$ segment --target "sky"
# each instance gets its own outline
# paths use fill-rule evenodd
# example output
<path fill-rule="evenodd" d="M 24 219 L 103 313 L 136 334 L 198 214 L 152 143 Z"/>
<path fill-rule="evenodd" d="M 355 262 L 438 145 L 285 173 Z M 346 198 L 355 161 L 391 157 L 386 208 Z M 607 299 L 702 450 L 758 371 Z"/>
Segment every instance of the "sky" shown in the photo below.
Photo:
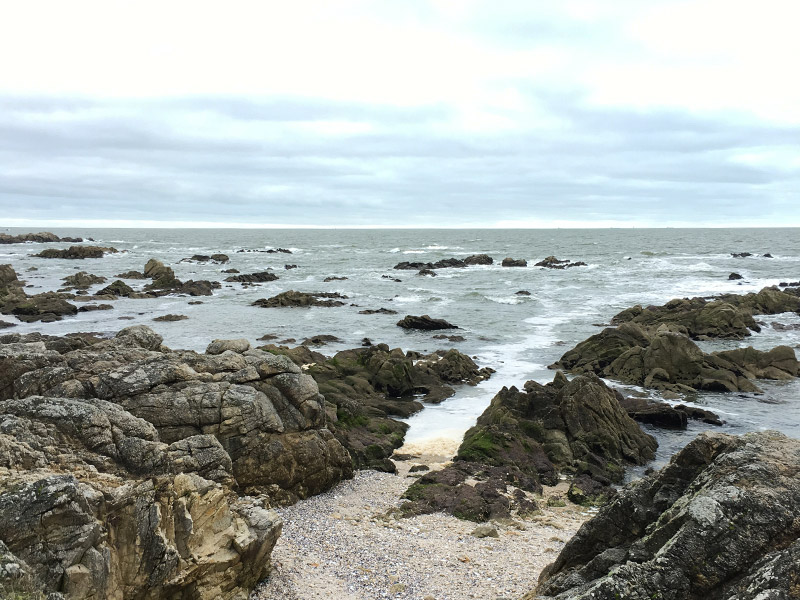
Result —
<path fill-rule="evenodd" d="M 800 78 L 798 74 L 800 3 L 795 0 L 599 0 L 468 0 L 338 1 L 27 0 L 0 4 L 0 226 L 479 227 L 800 226 Z"/>

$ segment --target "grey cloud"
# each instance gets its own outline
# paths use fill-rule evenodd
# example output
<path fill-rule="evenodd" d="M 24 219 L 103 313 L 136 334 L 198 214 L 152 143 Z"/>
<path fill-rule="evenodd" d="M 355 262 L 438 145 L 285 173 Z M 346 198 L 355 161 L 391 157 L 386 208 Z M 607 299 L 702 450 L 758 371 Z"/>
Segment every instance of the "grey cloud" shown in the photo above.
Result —
<path fill-rule="evenodd" d="M 453 214 L 467 222 L 521 219 L 713 220 L 721 214 L 736 217 L 798 209 L 799 169 L 756 167 L 733 161 L 734 154 L 756 147 L 766 149 L 796 145 L 800 128 L 782 127 L 735 115 L 712 116 L 660 110 L 646 112 L 592 106 L 576 93 L 558 93 L 519 85 L 527 99 L 566 126 L 491 133 L 471 133 L 452 127 L 453 111 L 447 106 L 391 107 L 310 99 L 205 97 L 146 100 L 25 97 L 0 97 L 0 208 L 5 215 L 26 218 L 64 218 L 145 219 L 316 224 L 396 224 L 400 213 L 404 224 L 452 223 Z M 328 134 L 313 131 L 316 123 L 331 120 L 368 124 L 373 132 Z M 178 125 L 199 114 L 220 125 L 219 133 L 200 132 Z M 262 135 L 228 136 L 224 126 L 234 123 L 239 131 L 264 131 Z"/>

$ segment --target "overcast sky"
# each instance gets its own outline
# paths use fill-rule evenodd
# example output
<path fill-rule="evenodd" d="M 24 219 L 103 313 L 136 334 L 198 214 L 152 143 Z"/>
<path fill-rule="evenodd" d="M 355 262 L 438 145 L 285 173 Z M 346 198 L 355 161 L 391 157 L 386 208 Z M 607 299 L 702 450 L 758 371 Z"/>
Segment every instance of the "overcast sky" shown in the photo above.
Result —
<path fill-rule="evenodd" d="M 800 3 L 796 0 L 587 1 L 511 0 L 257 1 L 23 1 L 0 6 L 0 226 L 167 224 L 338 226 L 512 227 L 569 226 L 800 225 Z"/>

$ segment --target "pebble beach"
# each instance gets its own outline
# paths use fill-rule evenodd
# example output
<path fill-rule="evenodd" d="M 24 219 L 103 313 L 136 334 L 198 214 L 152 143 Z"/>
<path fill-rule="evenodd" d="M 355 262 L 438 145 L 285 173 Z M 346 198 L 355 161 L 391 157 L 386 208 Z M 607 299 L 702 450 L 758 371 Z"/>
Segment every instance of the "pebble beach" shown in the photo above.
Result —
<path fill-rule="evenodd" d="M 250 600 L 330 600 L 372 600 L 378 598 L 393 598 L 399 600 L 463 600 L 477 598 L 494 600 L 518 598 L 535 587 L 539 572 L 551 562 L 584 521 L 591 516 L 591 511 L 567 502 L 564 506 L 548 506 L 548 497 L 566 497 L 567 483 L 546 489 L 538 501 L 540 513 L 528 519 L 516 518 L 488 524 L 497 531 L 497 537 L 475 537 L 477 524 L 440 513 L 407 518 L 399 517 L 400 496 L 413 481 L 412 466 L 422 464 L 434 469 L 446 466 L 446 444 L 439 443 L 432 445 L 405 445 L 397 453 L 414 456 L 409 460 L 396 461 L 398 474 L 359 470 L 352 480 L 342 482 L 329 492 L 277 510 L 284 521 L 283 531 L 272 555 L 272 573 L 254 592 Z M 453 441 L 451 451 L 455 452 L 457 444 Z"/>

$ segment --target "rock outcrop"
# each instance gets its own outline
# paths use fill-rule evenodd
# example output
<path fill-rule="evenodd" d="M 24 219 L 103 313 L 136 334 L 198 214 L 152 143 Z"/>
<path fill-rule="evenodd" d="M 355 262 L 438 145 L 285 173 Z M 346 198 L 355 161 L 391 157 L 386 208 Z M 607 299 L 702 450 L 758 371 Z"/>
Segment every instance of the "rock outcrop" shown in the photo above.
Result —
<path fill-rule="evenodd" d="M 261 501 L 243 494 L 255 494 L 273 504 L 290 502 L 325 490 L 352 474 L 352 458 L 329 429 L 325 401 L 312 377 L 286 357 L 252 349 L 246 340 L 213 340 L 206 354 L 168 350 L 155 332 L 142 325 L 121 330 L 113 339 L 101 340 L 90 336 L 0 335 L 0 597 L 7 588 L 61 593 L 69 599 L 180 598 L 245 600 L 256 583 L 268 573 L 270 554 L 281 529 L 280 518 Z"/>
<path fill-rule="evenodd" d="M 309 307 L 313 306 L 324 307 L 337 307 L 346 304 L 341 300 L 346 300 L 348 297 L 335 292 L 329 293 L 318 292 L 314 293 L 307 293 L 290 290 L 272 297 L 259 299 L 252 303 L 252 305 L 264 308 L 289 307 Z"/>
<path fill-rule="evenodd" d="M 774 431 L 742 435 L 702 434 L 678 453 L 664 469 L 627 486 L 568 542 L 554 563 L 543 570 L 536 590 L 525 596 L 525 600 L 537 598 L 614 600 L 618 598 L 678 600 L 686 598 L 712 598 L 726 600 L 797 598 L 800 580 L 800 443 Z"/>
<path fill-rule="evenodd" d="M 115 338 L 87 345 L 86 340 L 15 334 L 0 336 L 0 399 L 24 399 L 32 395 L 89 400 L 98 399 L 112 403 L 155 428 L 159 440 L 169 445 L 197 436 L 213 436 L 229 456 L 235 481 L 240 489 L 252 488 L 270 494 L 278 502 L 290 501 L 323 491 L 352 474 L 350 457 L 326 427 L 325 403 L 314 380 L 288 359 L 258 350 L 227 350 L 217 355 L 204 355 L 191 352 L 173 352 L 161 346 L 161 337 L 145 326 L 134 326 L 121 331 Z"/>
<path fill-rule="evenodd" d="M 73 243 L 78 243 L 84 240 L 81 238 L 66 237 L 62 238 L 50 232 L 41 232 L 37 233 L 30 233 L 17 235 L 15 236 L 3 233 L 0 233 L 0 244 L 13 244 L 29 242 L 42 243 L 64 242 Z"/>
<path fill-rule="evenodd" d="M 325 399 L 334 436 L 349 450 L 355 468 L 371 468 L 392 472 L 397 469 L 389 458 L 395 449 L 401 445 L 408 425 L 391 417 L 407 417 L 423 408 L 419 400 L 435 403 L 454 395 L 453 385 L 467 384 L 474 385 L 490 377 L 493 369 L 479 368 L 472 359 L 456 350 L 439 351 L 429 355 L 389 348 L 385 343 L 343 351 L 329 359 L 304 347 L 291 349 L 273 346 L 265 346 L 272 352 L 285 354 L 315 379 Z"/>
<path fill-rule="evenodd" d="M 501 266 L 506 267 L 527 267 L 527 261 L 524 259 L 516 259 L 509 257 L 507 257 L 502 260 Z"/>
<path fill-rule="evenodd" d="M 64 294 L 53 292 L 49 292 L 28 296 L 23 289 L 23 282 L 19 281 L 16 273 L 10 265 L 0 265 L 0 314 L 13 315 L 22 321 L 27 322 L 39 321 L 48 322 L 61 320 L 63 316 L 77 315 L 78 308 L 65 299 L 75 297 L 70 294 Z"/>
<path fill-rule="evenodd" d="M 625 466 L 643 464 L 654 457 L 656 440 L 641 430 L 620 405 L 620 396 L 595 376 L 582 376 L 569 381 L 559 372 L 553 382 L 544 386 L 532 381 L 525 383 L 525 391 L 505 387 L 495 396 L 474 427 L 467 432 L 451 467 L 425 474 L 405 492 L 404 497 L 410 501 L 401 507 L 406 515 L 421 514 L 443 510 L 462 518 L 477 521 L 508 516 L 511 511 L 526 512 L 536 508 L 530 493 L 542 491 L 541 483 L 556 485 L 559 472 L 584 477 L 595 489 L 591 497 L 582 496 L 581 500 L 588 503 L 603 502 L 614 493 L 609 484 L 622 481 Z"/>
<path fill-rule="evenodd" d="M 66 286 L 71 289 L 85 290 L 93 285 L 103 283 L 107 280 L 102 276 L 98 276 L 82 271 L 81 271 L 72 275 L 64 277 L 62 280 Z"/>
<path fill-rule="evenodd" d="M 751 347 L 707 354 L 685 335 L 672 332 L 664 324 L 654 332 L 631 322 L 625 322 L 617 328 L 608 328 L 582 342 L 566 353 L 550 367 L 578 373 L 594 373 L 601 376 L 644 387 L 677 392 L 688 392 L 694 390 L 760 392 L 753 379 L 771 379 L 786 380 L 797 376 L 800 369 L 793 349 L 787 346 L 779 346 L 767 352 L 756 350 Z"/>
<path fill-rule="evenodd" d="M 194 255 L 191 257 L 182 259 L 180 262 L 192 262 L 205 263 L 210 262 L 216 264 L 223 264 L 228 263 L 230 259 L 226 254 L 218 253 L 219 254 L 207 255 Z"/>
<path fill-rule="evenodd" d="M 568 259 L 558 259 L 554 256 L 549 256 L 533 265 L 535 266 L 553 269 L 563 269 L 572 267 L 587 266 L 586 262 L 579 261 L 573 262 Z"/>
<path fill-rule="evenodd" d="M 248 274 L 244 274 L 232 275 L 224 279 L 227 282 L 245 282 L 249 283 L 258 282 L 268 282 L 278 280 L 278 276 L 269 271 L 265 271 Z"/>
<path fill-rule="evenodd" d="M 46 249 L 32 256 L 41 258 L 56 259 L 74 259 L 101 258 L 106 254 L 119 252 L 118 250 L 112 247 L 86 246 L 71 246 L 66 249 Z"/>
<path fill-rule="evenodd" d="M 406 329 L 415 329 L 428 331 L 432 330 L 453 329 L 458 329 L 459 327 L 450 323 L 443 319 L 434 319 L 427 315 L 418 316 L 408 315 L 401 320 L 397 322 L 397 326 Z"/>
<path fill-rule="evenodd" d="M 759 292 L 742 295 L 726 294 L 712 300 L 699 297 L 688 299 L 674 299 L 662 306 L 650 306 L 643 308 L 640 304 L 625 310 L 613 317 L 611 324 L 618 325 L 631 322 L 639 325 L 646 329 L 654 329 L 663 324 L 668 326 L 670 330 L 687 335 L 693 339 L 725 338 L 740 339 L 750 335 L 750 331 L 761 331 L 752 316 L 758 314 L 775 314 L 800 311 L 800 298 L 774 287 L 766 287 Z"/>

